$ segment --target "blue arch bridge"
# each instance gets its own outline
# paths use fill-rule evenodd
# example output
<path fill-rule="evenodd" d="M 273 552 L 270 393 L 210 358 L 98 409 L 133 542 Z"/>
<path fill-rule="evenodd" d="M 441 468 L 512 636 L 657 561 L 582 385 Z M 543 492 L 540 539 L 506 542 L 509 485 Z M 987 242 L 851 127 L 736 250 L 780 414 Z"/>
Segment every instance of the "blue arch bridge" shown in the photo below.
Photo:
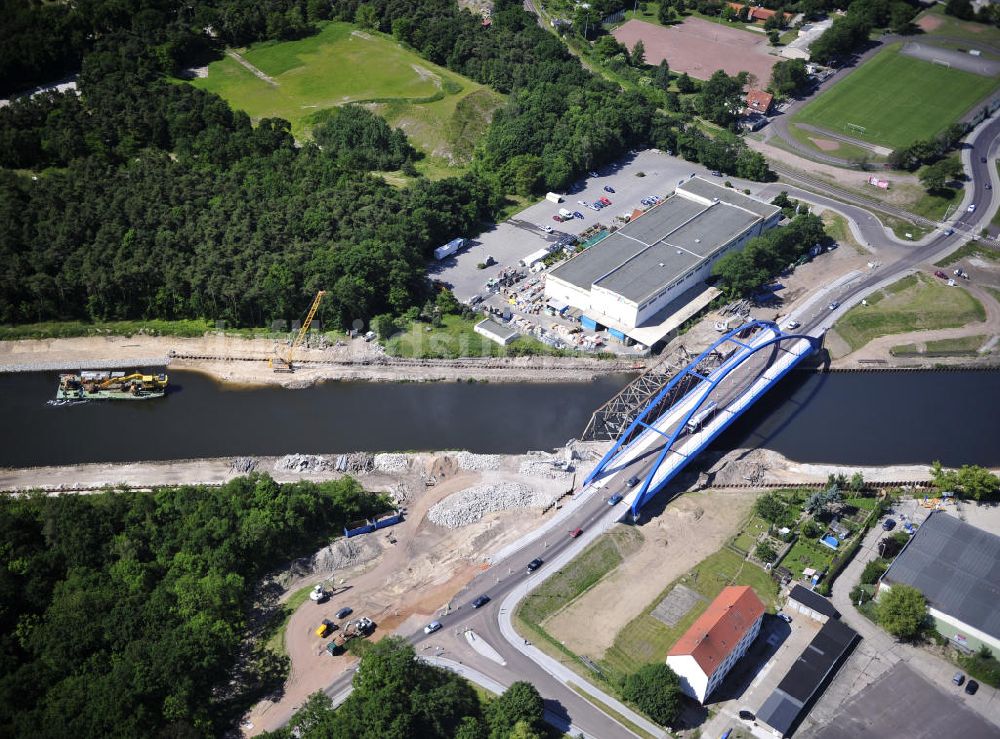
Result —
<path fill-rule="evenodd" d="M 627 497 L 633 517 L 638 520 L 641 509 L 721 433 L 757 400 L 804 359 L 819 350 L 822 339 L 810 335 L 785 333 L 773 322 L 754 320 L 726 334 L 668 380 L 662 369 L 648 371 L 595 413 L 584 435 L 588 439 L 615 439 L 615 443 L 585 480 L 583 484 L 600 483 L 625 470 L 643 470 L 634 474 L 639 481 L 630 488 Z"/>

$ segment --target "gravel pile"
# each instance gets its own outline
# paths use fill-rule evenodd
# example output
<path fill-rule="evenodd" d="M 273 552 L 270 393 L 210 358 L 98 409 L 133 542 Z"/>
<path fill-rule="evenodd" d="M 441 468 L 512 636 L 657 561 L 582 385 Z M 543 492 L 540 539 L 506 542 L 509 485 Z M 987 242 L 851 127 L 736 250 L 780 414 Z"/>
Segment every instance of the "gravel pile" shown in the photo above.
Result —
<path fill-rule="evenodd" d="M 335 466 L 336 471 L 357 473 L 362 472 L 369 472 L 373 470 L 375 466 L 374 461 L 374 455 L 366 452 L 358 452 L 338 456 Z"/>
<path fill-rule="evenodd" d="M 547 477 L 553 479 L 560 479 L 564 477 L 568 474 L 566 463 L 562 459 L 548 455 L 541 455 L 539 456 L 528 456 L 522 459 L 519 468 L 519 474 L 527 476 L 536 476 Z"/>
<path fill-rule="evenodd" d="M 501 465 L 502 457 L 498 455 L 491 455 L 475 454 L 464 451 L 452 455 L 461 469 L 473 471 L 484 471 L 499 470 Z"/>
<path fill-rule="evenodd" d="M 406 471 L 408 467 L 408 458 L 405 454 L 383 453 L 374 456 L 374 468 L 379 471 L 385 473 L 397 473 Z"/>
<path fill-rule="evenodd" d="M 289 454 L 277 460 L 274 466 L 275 471 L 286 471 L 309 472 L 331 471 L 335 469 L 335 463 L 322 456 L 317 455 L 297 454 Z"/>
<path fill-rule="evenodd" d="M 232 459 L 230 466 L 230 470 L 237 473 L 249 473 L 254 471 L 257 467 L 259 463 L 258 459 L 251 457 L 240 457 Z"/>
<path fill-rule="evenodd" d="M 88 365 L 102 369 L 120 369 L 133 370 L 137 368 L 153 368 L 166 367 L 169 360 L 165 355 L 147 357 L 136 357 L 121 359 L 108 359 L 104 358 L 90 362 L 83 362 L 79 360 L 45 361 L 40 360 L 28 362 L 21 360 L 8 364 L 0 364 L 0 372 L 5 373 L 49 371 L 58 371 L 77 372 L 82 368 L 87 369 Z"/>
<path fill-rule="evenodd" d="M 550 493 L 540 492 L 523 483 L 502 482 L 494 484 L 476 486 L 451 495 L 431 508 L 428 513 L 428 517 L 433 523 L 450 528 L 457 528 L 477 522 L 487 513 L 502 510 L 545 507 L 551 504 L 556 496 Z"/>

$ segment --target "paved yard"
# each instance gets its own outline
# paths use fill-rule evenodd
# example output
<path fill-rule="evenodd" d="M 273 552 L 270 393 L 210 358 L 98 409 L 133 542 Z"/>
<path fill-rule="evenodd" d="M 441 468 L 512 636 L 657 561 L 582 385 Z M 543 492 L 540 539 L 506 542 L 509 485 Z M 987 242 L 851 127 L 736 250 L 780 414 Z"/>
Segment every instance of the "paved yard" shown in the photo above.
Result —
<path fill-rule="evenodd" d="M 431 276 L 450 284 L 457 298 L 464 302 L 478 294 L 485 293 L 485 283 L 504 269 L 517 265 L 520 259 L 559 239 L 559 233 L 548 235 L 538 225 L 550 226 L 557 231 L 576 235 L 595 223 L 611 226 L 615 221 L 615 217 L 641 207 L 641 200 L 650 195 L 668 195 L 681 182 L 695 174 L 711 177 L 704 167 L 655 150 L 646 150 L 628 156 L 617 164 L 604 169 L 597 176 L 581 181 L 571 192 L 563 193 L 566 202 L 557 205 L 544 199 L 471 240 L 472 245 L 457 255 L 429 266 Z M 591 202 L 605 195 L 614 203 L 599 212 L 578 204 L 579 200 Z M 551 220 L 560 208 L 579 212 L 585 217 L 561 223 Z M 485 261 L 486 255 L 492 255 L 498 264 L 482 270 L 476 268 L 477 264 Z M 614 189 L 616 193 L 606 193 L 602 188 L 607 185 Z M 641 171 L 645 176 L 636 176 Z"/>
<path fill-rule="evenodd" d="M 899 663 L 866 689 L 852 696 L 825 726 L 801 734 L 804 739 L 880 739 L 886 737 L 906 737 L 910 739 L 938 739 L 942 737 L 961 737 L 967 739 L 984 739 L 997 736 L 997 728 L 954 699 L 963 690 L 949 683 L 944 686 L 933 685 L 905 664 Z"/>
<path fill-rule="evenodd" d="M 738 662 L 717 691 L 710 696 L 708 704 L 718 713 L 702 727 L 702 735 L 710 737 L 721 736 L 727 728 L 742 726 L 747 733 L 754 728 L 738 718 L 738 712 L 744 708 L 756 713 L 783 678 L 822 626 L 819 622 L 795 613 L 791 624 L 787 624 L 776 616 L 766 615 L 760 633 L 747 654 Z"/>

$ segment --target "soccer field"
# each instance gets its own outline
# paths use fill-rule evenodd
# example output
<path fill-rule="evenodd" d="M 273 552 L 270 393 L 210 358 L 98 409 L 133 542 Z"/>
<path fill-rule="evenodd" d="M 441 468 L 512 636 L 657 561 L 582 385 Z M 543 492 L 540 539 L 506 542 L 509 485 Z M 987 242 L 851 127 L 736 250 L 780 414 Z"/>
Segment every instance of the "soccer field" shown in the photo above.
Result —
<path fill-rule="evenodd" d="M 351 102 L 363 103 L 406 132 L 414 146 L 424 151 L 437 169 L 465 160 L 493 111 L 502 101 L 502 96 L 477 83 L 424 60 L 384 35 L 357 31 L 351 24 L 331 22 L 323 25 L 318 34 L 298 41 L 262 43 L 236 53 L 270 80 L 264 79 L 231 55 L 209 65 L 208 76 L 191 81 L 195 86 L 219 94 L 235 108 L 245 111 L 256 121 L 267 116 L 287 119 L 297 140 L 307 139 L 313 122 L 323 117 L 321 111 Z"/>
<path fill-rule="evenodd" d="M 792 122 L 806 123 L 838 133 L 893 148 L 904 147 L 918 140 L 931 138 L 961 117 L 997 85 L 997 80 L 902 55 L 897 47 L 882 51 L 793 116 Z"/>

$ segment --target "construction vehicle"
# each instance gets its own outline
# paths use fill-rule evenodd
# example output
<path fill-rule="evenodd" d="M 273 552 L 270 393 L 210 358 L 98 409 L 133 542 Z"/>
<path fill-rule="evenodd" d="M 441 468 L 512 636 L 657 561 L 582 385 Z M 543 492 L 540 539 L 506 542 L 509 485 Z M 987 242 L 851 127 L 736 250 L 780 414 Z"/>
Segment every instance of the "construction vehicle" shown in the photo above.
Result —
<path fill-rule="evenodd" d="M 168 377 L 165 373 L 153 374 L 145 374 L 138 372 L 127 373 L 123 371 L 83 371 L 78 374 L 60 374 L 56 400 L 63 401 L 98 399 L 148 399 L 161 397 L 165 395 L 168 383 Z"/>
<path fill-rule="evenodd" d="M 341 654 L 346 650 L 347 642 L 355 638 L 362 637 L 366 637 L 371 634 L 376 625 L 370 618 L 362 617 L 361 618 L 349 621 L 345 624 L 340 634 L 327 644 L 326 648 L 327 652 L 333 656 Z"/>
<path fill-rule="evenodd" d="M 337 625 L 328 619 L 324 619 L 321 623 L 315 630 L 315 635 L 321 638 L 325 637 L 330 633 L 338 629 Z"/>
<path fill-rule="evenodd" d="M 294 372 L 293 358 L 295 350 L 301 345 L 305 338 L 321 303 L 327 291 L 320 290 L 317 294 L 297 335 L 289 347 L 286 354 L 282 356 L 276 351 L 276 356 L 269 360 L 269 366 L 276 372 Z"/>

